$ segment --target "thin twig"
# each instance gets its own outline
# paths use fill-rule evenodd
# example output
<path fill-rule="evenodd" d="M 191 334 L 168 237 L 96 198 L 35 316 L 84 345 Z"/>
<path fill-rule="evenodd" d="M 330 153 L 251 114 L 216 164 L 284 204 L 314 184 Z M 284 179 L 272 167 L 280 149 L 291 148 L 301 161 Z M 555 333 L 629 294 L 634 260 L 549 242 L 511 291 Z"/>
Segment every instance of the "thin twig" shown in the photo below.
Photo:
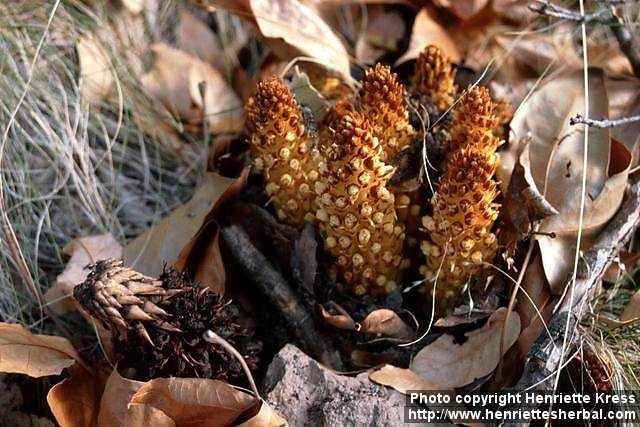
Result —
<path fill-rule="evenodd" d="M 617 41 L 620 49 L 630 63 L 634 73 L 638 77 L 640 77 L 640 54 L 635 46 L 633 35 L 628 29 L 622 19 L 614 14 L 614 6 L 624 3 L 624 1 L 618 0 L 606 0 L 604 6 L 594 12 L 583 14 L 555 4 L 547 0 L 536 0 L 536 5 L 529 5 L 530 10 L 541 15 L 572 21 L 581 24 L 595 23 L 609 26 Z"/>
<path fill-rule="evenodd" d="M 529 9 L 534 12 L 542 15 L 559 18 L 576 22 L 577 23 L 592 23 L 611 24 L 611 15 L 609 10 L 605 8 L 600 9 L 584 15 L 580 13 L 555 4 L 547 0 L 536 0 L 537 5 L 529 5 Z"/>
<path fill-rule="evenodd" d="M 242 367 L 249 382 L 250 387 L 254 394 L 258 399 L 262 400 L 255 383 L 254 379 L 250 370 L 243 356 L 227 341 L 221 337 L 217 334 L 210 330 L 206 330 L 203 334 L 203 339 L 209 343 L 221 345 L 224 349 L 237 359 Z"/>
<path fill-rule="evenodd" d="M 635 122 L 640 121 L 640 115 L 625 117 L 617 119 L 609 120 L 611 119 L 596 119 L 586 118 L 579 114 L 578 114 L 570 119 L 570 125 L 584 124 L 588 126 L 596 127 L 601 128 L 609 128 L 626 124 Z"/>

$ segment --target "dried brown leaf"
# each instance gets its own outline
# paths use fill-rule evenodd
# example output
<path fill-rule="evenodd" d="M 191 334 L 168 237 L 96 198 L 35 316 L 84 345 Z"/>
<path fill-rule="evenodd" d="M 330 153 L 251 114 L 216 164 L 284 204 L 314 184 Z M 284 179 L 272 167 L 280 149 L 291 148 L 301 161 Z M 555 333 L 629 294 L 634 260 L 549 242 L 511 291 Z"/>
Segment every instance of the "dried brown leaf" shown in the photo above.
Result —
<path fill-rule="evenodd" d="M 532 177 L 530 167 L 530 141 L 519 143 L 521 151 L 517 158 L 515 167 L 504 165 L 502 171 L 513 169 L 506 192 L 502 213 L 504 217 L 505 227 L 501 230 L 504 237 L 501 242 L 509 248 L 514 248 L 515 244 L 528 236 L 533 222 L 553 215 L 557 215 L 558 211 L 549 203 L 539 191 Z M 501 159 L 505 163 L 513 162 L 508 151 Z"/>
<path fill-rule="evenodd" d="M 632 297 L 621 314 L 619 320 L 622 322 L 626 322 L 631 321 L 635 319 L 640 319 L 640 291 L 637 291 Z"/>
<path fill-rule="evenodd" d="M 489 0 L 435 0 L 438 5 L 449 10 L 460 19 L 467 20 L 473 17 L 485 8 L 489 4 Z"/>
<path fill-rule="evenodd" d="M 151 46 L 151 50 L 155 55 L 154 67 L 141 78 L 144 87 L 150 94 L 164 104 L 169 111 L 190 124 L 199 125 L 206 119 L 209 131 L 215 133 L 240 131 L 243 123 L 242 118 L 243 113 L 241 101 L 217 69 L 193 55 L 170 47 L 160 42 Z"/>
<path fill-rule="evenodd" d="M 176 30 L 176 44 L 179 49 L 185 52 L 196 56 L 202 60 L 213 65 L 218 69 L 224 69 L 224 52 L 217 37 L 209 27 L 201 20 L 185 8 L 180 8 L 178 16 L 179 20 Z"/>
<path fill-rule="evenodd" d="M 528 266 L 521 284 L 521 289 L 515 307 L 515 311 L 520 315 L 522 330 L 517 342 L 518 354 L 523 359 L 528 353 L 531 347 L 538 338 L 544 329 L 544 324 L 550 320 L 551 315 L 551 311 L 553 307 L 551 290 L 545 276 L 540 255 L 537 253 L 533 260 Z"/>
<path fill-rule="evenodd" d="M 381 337 L 403 340 L 409 340 L 413 338 L 416 332 L 400 318 L 393 310 L 385 309 L 378 309 L 368 314 L 361 324 L 360 332 L 365 333 L 374 334 Z"/>
<path fill-rule="evenodd" d="M 640 260 L 640 253 L 630 252 L 623 249 L 618 254 L 618 255 L 604 273 L 603 280 L 611 283 L 615 283 L 622 278 L 625 272 L 633 271 L 634 268 Z"/>
<path fill-rule="evenodd" d="M 530 156 L 531 176 L 545 198 L 560 213 L 543 220 L 540 225 L 540 232 L 553 233 L 558 237 L 538 236 L 545 273 L 554 292 L 561 292 L 560 285 L 572 267 L 581 209 L 581 193 L 583 166 L 584 126 L 571 126 L 568 119 L 582 112 L 584 105 L 583 82 L 582 72 L 576 72 L 552 79 L 544 84 L 518 109 L 510 125 L 518 141 L 526 137 L 531 137 Z M 631 161 L 631 155 L 622 144 L 611 140 L 609 130 L 589 127 L 588 163 L 586 168 L 587 180 L 583 227 L 583 249 L 588 248 L 588 238 L 596 234 L 614 214 L 621 203 Z M 608 101 L 603 74 L 592 69 L 589 76 L 589 93 L 590 113 L 591 117 L 608 117 Z"/>
<path fill-rule="evenodd" d="M 345 81 L 351 82 L 349 56 L 341 40 L 312 8 L 296 0 L 249 0 L 253 16 L 259 29 L 263 36 L 274 41 L 271 46 L 277 51 L 281 51 L 287 58 L 293 56 L 289 51 L 282 52 L 282 47 L 278 40 L 284 41 L 288 47 L 293 47 L 296 51 L 304 56 L 314 58 L 320 64 L 341 74 Z"/>
<path fill-rule="evenodd" d="M 131 418 L 128 414 L 131 399 L 138 389 L 146 383 L 123 378 L 116 370 L 113 370 L 105 385 L 100 404 L 100 408 L 98 418 L 98 427 L 128 427 L 127 421 Z"/>
<path fill-rule="evenodd" d="M 369 7 L 368 12 L 367 26 L 360 34 L 355 46 L 355 55 L 358 62 L 365 64 L 373 64 L 378 61 L 380 57 L 388 53 L 395 52 L 398 48 L 402 38 L 404 37 L 406 29 L 405 21 L 399 11 L 388 10 L 384 7 Z"/>
<path fill-rule="evenodd" d="M 101 395 L 104 388 L 104 384 L 100 379 L 95 377 L 82 367 L 75 366 L 69 369 L 71 375 L 51 388 L 47 395 L 47 401 L 50 409 L 59 425 L 66 427 L 91 427 L 96 425 L 100 404 Z"/>
<path fill-rule="evenodd" d="M 89 271 L 85 269 L 86 266 L 99 260 L 111 258 L 116 259 L 122 258 L 123 254 L 123 248 L 112 235 L 108 234 L 103 235 L 89 236 L 74 239 L 64 247 L 63 252 L 71 257 L 70 258 L 64 271 L 56 278 L 55 284 L 45 293 L 45 301 L 55 312 L 60 314 L 75 308 L 75 303 L 71 297 L 74 287 L 85 280 Z"/>
<path fill-rule="evenodd" d="M 606 80 L 607 91 L 609 98 L 609 111 L 611 119 L 616 119 L 640 115 L 640 79 L 636 78 L 610 78 Z M 640 122 L 636 121 L 623 125 L 617 126 L 611 129 L 612 135 L 614 138 L 624 144 L 634 156 L 632 167 L 636 166 L 640 159 L 639 151 L 640 145 Z"/>
<path fill-rule="evenodd" d="M 437 384 L 432 383 L 409 369 L 405 369 L 390 365 L 384 365 L 384 366 L 370 373 L 369 376 L 370 380 L 379 384 L 391 387 L 401 393 L 406 394 L 412 390 L 437 391 L 449 393 L 452 397 L 456 392 L 450 388 L 442 388 Z M 457 405 L 453 406 L 449 405 L 440 406 L 436 404 L 430 404 L 429 408 L 433 410 L 453 410 L 457 409 L 461 410 L 468 409 L 461 405 Z M 455 420 L 451 420 L 454 424 L 469 425 L 479 425 L 453 419 Z"/>
<path fill-rule="evenodd" d="M 336 328 L 346 330 L 354 330 L 357 328 L 357 324 L 349 314 L 341 307 L 337 304 L 330 301 L 326 305 L 332 307 L 337 314 L 333 314 L 328 311 L 321 303 L 319 306 L 321 315 L 325 322 L 330 325 Z"/>
<path fill-rule="evenodd" d="M 148 405 L 132 403 L 128 405 L 128 408 L 125 417 L 124 425 L 129 426 L 173 427 L 177 424 L 167 415 L 161 410 Z"/>
<path fill-rule="evenodd" d="M 309 108 L 313 114 L 316 123 L 321 123 L 323 119 L 328 111 L 330 106 L 326 99 L 312 84 L 307 74 L 301 71 L 296 66 L 291 82 L 290 86 L 295 98 L 299 104 Z"/>
<path fill-rule="evenodd" d="M 177 260 L 181 251 L 197 233 L 220 197 L 234 184 L 234 179 L 222 177 L 215 173 L 208 173 L 204 175 L 202 184 L 197 188 L 193 196 L 188 202 L 172 211 L 169 215 L 132 241 L 124 249 L 124 260 L 127 265 L 144 274 L 156 277 L 160 275 L 164 262 L 171 264 Z"/>
<path fill-rule="evenodd" d="M 418 352 L 412 361 L 410 367 L 412 371 L 420 375 L 439 389 L 447 389 L 464 386 L 492 372 L 498 364 L 502 356 L 500 349 L 506 352 L 516 341 L 520 332 L 520 319 L 518 314 L 514 312 L 509 314 L 502 347 L 500 342 L 504 322 L 507 314 L 507 309 L 503 307 L 494 312 L 483 327 L 465 334 L 467 340 L 462 344 L 457 344 L 453 336 L 444 334 Z"/>
<path fill-rule="evenodd" d="M 194 275 L 194 280 L 209 287 L 219 293 L 224 293 L 226 275 L 219 247 L 219 228 L 215 220 L 218 208 L 229 199 L 237 194 L 246 184 L 249 171 L 246 167 L 238 178 L 232 180 L 212 203 L 211 207 L 202 221 L 199 229 L 182 249 L 174 263 L 174 267 L 182 271 L 189 269 Z"/>
<path fill-rule="evenodd" d="M 114 79 L 111 62 L 107 53 L 97 40 L 87 36 L 80 38 L 76 46 L 79 61 L 80 83 L 80 90 L 82 97 L 92 103 L 96 103 L 104 99 L 110 94 Z"/>
<path fill-rule="evenodd" d="M 433 44 L 437 46 L 444 52 L 445 52 L 452 61 L 457 62 L 461 60 L 462 56 L 456 44 L 445 29 L 440 24 L 436 19 L 434 14 L 427 8 L 422 8 L 415 19 L 409 46 L 406 52 L 397 60 L 395 66 L 416 58 L 417 58 L 427 45 Z"/>
<path fill-rule="evenodd" d="M 66 338 L 55 336 L 33 334 L 21 325 L 1 322 L 0 327 L 0 372 L 25 374 L 34 377 L 38 377 L 61 374 L 64 369 L 74 365 L 80 358 L 73 346 Z"/>
<path fill-rule="evenodd" d="M 390 365 L 385 365 L 380 368 L 369 373 L 369 379 L 378 384 L 390 387 L 404 394 L 412 390 L 443 390 L 438 383 L 433 383 L 409 369 L 405 369 Z"/>
<path fill-rule="evenodd" d="M 142 403 L 161 410 L 179 425 L 202 426 L 230 426 L 242 415 L 253 409 L 259 402 L 253 396 L 233 388 L 226 383 L 216 380 L 193 378 L 158 378 L 143 384 L 131 399 L 131 403 Z"/>
<path fill-rule="evenodd" d="M 287 421 L 282 418 L 275 410 L 268 405 L 266 401 L 263 401 L 261 405 L 260 410 L 255 416 L 245 422 L 241 423 L 238 427 L 284 427 L 288 426 Z"/>
<path fill-rule="evenodd" d="M 471 313 L 462 315 L 454 314 L 449 315 L 443 318 L 439 318 L 434 324 L 434 326 L 446 328 L 450 328 L 455 327 L 461 325 L 466 325 L 477 321 L 489 317 L 490 313 L 482 312 L 471 312 Z"/>

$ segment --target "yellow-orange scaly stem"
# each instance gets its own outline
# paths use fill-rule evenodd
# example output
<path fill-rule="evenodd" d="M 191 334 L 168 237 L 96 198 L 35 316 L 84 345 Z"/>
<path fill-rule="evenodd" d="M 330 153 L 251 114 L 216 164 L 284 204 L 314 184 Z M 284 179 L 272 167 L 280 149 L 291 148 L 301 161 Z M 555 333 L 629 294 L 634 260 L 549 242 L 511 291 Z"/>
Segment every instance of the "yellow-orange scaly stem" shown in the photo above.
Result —
<path fill-rule="evenodd" d="M 335 269 L 355 294 L 384 294 L 396 288 L 398 275 L 405 264 L 401 252 L 405 235 L 403 226 L 397 223 L 393 195 L 386 187 L 395 169 L 382 161 L 382 148 L 371 124 L 364 115 L 352 111 L 346 113 L 337 124 L 333 140 L 324 153 L 325 161 L 320 168 L 321 178 L 316 184 L 319 207 L 316 215 L 319 222 L 325 248 L 336 260 Z"/>

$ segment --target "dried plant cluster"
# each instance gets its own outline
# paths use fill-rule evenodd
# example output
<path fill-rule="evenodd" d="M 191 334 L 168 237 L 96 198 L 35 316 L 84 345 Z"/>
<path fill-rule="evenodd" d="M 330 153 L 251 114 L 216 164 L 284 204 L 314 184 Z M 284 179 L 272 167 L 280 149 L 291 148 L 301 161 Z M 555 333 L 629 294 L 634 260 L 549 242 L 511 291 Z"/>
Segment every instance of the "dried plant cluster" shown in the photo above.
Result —
<path fill-rule="evenodd" d="M 320 154 L 310 149 L 310 138 L 305 134 L 300 109 L 286 85 L 280 79 L 272 78 L 260 83 L 256 93 L 247 104 L 248 131 L 256 168 L 264 173 L 267 190 L 280 217 L 298 225 L 305 219 L 315 218 L 326 250 L 335 260 L 333 269 L 355 294 L 381 295 L 396 289 L 402 270 L 410 263 L 402 251 L 407 231 L 418 230 L 410 225 L 419 222 L 421 210 L 419 194 L 405 193 L 392 187 L 389 182 L 396 169 L 392 164 L 395 156 L 423 136 L 411 125 L 404 87 L 388 67 L 379 64 L 365 72 L 360 99 L 346 98 L 334 104 L 319 128 Z M 421 245 L 427 261 L 421 270 L 427 280 L 439 276 L 440 296 L 450 297 L 471 277 L 479 273 L 484 262 L 492 261 L 497 249 L 496 237 L 490 230 L 498 212 L 496 183 L 493 179 L 497 159 L 495 152 L 501 141 L 495 134 L 500 123 L 503 106 L 495 106 L 485 88 L 470 88 L 452 112 L 444 148 L 446 155 L 443 176 L 431 203 L 434 215 L 424 217 L 422 222 L 430 237 Z M 413 90 L 442 113 L 451 106 L 456 95 L 455 70 L 450 60 L 436 47 L 430 45 L 418 58 L 412 80 Z M 303 166 L 295 170 L 279 154 L 284 150 L 287 160 Z"/>
<path fill-rule="evenodd" d="M 244 356 L 249 365 L 256 368 L 259 345 L 252 341 L 250 332 L 239 325 L 237 309 L 233 305 L 224 302 L 218 294 L 191 282 L 182 274 L 173 269 L 166 269 L 158 279 L 151 278 L 123 265 L 122 261 L 104 260 L 90 266 L 91 271 L 86 280 L 74 288 L 74 297 L 89 315 L 112 333 L 113 347 L 120 365 L 133 379 L 146 380 L 157 377 L 197 377 L 227 380 L 243 378 L 242 367 L 222 346 L 210 344 L 202 339 L 203 332 L 210 329 L 234 345 Z"/>
<path fill-rule="evenodd" d="M 493 178 L 497 164 L 496 149 L 502 142 L 493 134 L 500 122 L 494 112 L 494 105 L 486 88 L 472 87 L 463 93 L 453 112 L 449 138 L 445 144 L 446 156 L 444 173 L 439 182 L 438 187 L 431 201 L 433 215 L 423 217 L 423 225 L 429 234 L 429 239 L 424 241 L 421 246 L 427 263 L 420 269 L 429 283 L 436 281 L 436 296 L 444 303 L 456 295 L 460 289 L 482 270 L 485 265 L 494 259 L 497 249 L 497 239 L 491 229 L 498 214 L 499 205 L 495 201 L 499 191 Z M 431 287 L 423 287 L 424 292 Z"/>
<path fill-rule="evenodd" d="M 279 79 L 275 77 L 259 82 L 256 94 L 248 100 L 246 107 L 247 125 L 255 170 L 261 170 L 266 182 L 266 191 L 273 201 L 279 219 L 293 225 L 301 225 L 305 220 L 312 220 L 315 207 L 315 195 L 313 187 L 319 176 L 317 170 L 318 152 L 312 145 L 312 141 L 305 125 L 303 115 L 289 88 Z"/>

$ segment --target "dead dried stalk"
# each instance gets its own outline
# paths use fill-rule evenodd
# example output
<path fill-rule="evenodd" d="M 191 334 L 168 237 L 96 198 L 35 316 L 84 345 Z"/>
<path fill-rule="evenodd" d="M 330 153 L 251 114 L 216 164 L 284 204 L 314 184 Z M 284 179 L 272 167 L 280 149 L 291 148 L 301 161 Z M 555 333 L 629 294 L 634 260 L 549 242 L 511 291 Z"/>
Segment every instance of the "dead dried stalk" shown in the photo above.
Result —
<path fill-rule="evenodd" d="M 326 366 L 336 369 L 341 369 L 342 365 L 339 354 L 334 348 L 329 337 L 319 330 L 313 319 L 313 315 L 305 307 L 281 274 L 272 268 L 268 260 L 253 244 L 246 231 L 237 225 L 232 225 L 222 229 L 221 234 L 226 245 L 246 273 L 246 277 L 250 280 L 252 284 L 284 318 L 303 349 Z"/>

